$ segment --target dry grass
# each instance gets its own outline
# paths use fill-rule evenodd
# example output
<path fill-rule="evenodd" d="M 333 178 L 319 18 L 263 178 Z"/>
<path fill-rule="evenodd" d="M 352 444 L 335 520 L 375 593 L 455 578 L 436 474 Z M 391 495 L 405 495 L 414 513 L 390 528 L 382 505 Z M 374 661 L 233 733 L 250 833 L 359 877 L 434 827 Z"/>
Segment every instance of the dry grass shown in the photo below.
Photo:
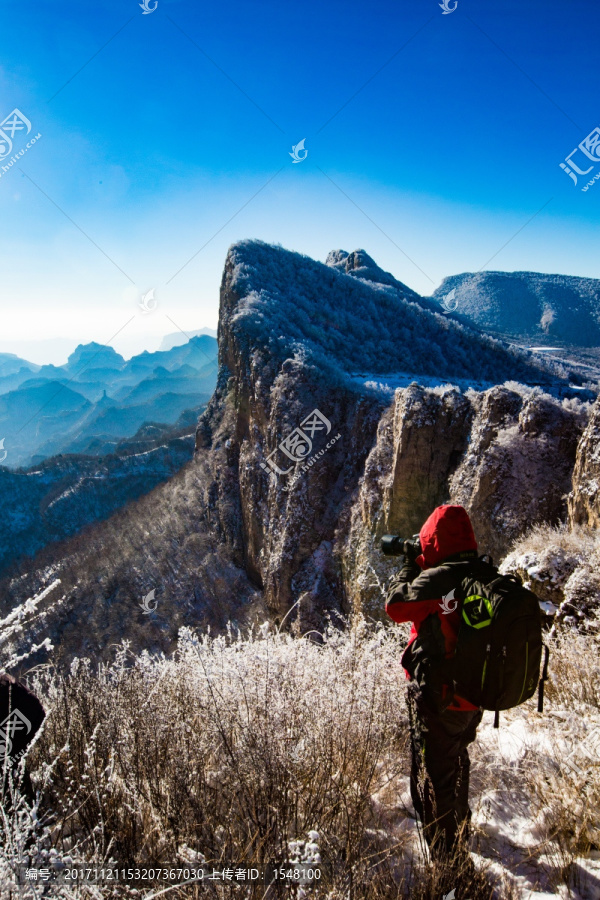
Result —
<path fill-rule="evenodd" d="M 287 859 L 289 843 L 313 829 L 320 834 L 320 851 L 325 867 L 343 881 L 366 878 L 368 869 L 390 856 L 378 829 L 370 797 L 406 765 L 406 730 L 403 691 L 398 689 L 398 641 L 391 630 L 369 631 L 363 623 L 344 635 L 331 629 L 324 644 L 273 633 L 256 634 L 245 641 L 231 634 L 213 639 L 183 632 L 176 659 L 133 658 L 122 648 L 113 664 L 96 672 L 80 661 L 67 677 L 47 675 L 39 685 L 52 707 L 37 758 L 54 762 L 43 802 L 57 852 L 87 860 L 117 859 L 123 865 L 181 865 L 192 851 L 201 852 L 208 866 L 273 863 Z"/>
<path fill-rule="evenodd" d="M 40 791 L 39 808 L 32 814 L 23 806 L 4 818 L 0 881 L 6 886 L 18 859 L 27 851 L 34 865 L 75 863 L 168 866 L 204 859 L 208 866 L 273 863 L 290 860 L 290 841 L 305 840 L 310 829 L 318 832 L 318 850 L 327 878 L 319 887 L 280 891 L 281 896 L 322 900 L 439 900 L 454 887 L 457 900 L 518 900 L 537 884 L 553 892 L 584 881 L 577 859 L 599 845 L 600 763 L 585 756 L 585 738 L 593 721 L 600 721 L 597 638 L 563 631 L 552 638 L 552 679 L 547 688 L 547 713 L 540 717 L 529 704 L 504 716 L 500 733 L 483 728 L 473 748 L 472 800 L 479 871 L 472 875 L 429 865 L 415 829 L 407 796 L 408 740 L 398 629 L 358 623 L 344 633 L 331 629 L 322 643 L 264 630 L 244 639 L 232 634 L 213 638 L 183 631 L 175 658 L 135 656 L 120 647 L 113 663 L 95 670 L 85 661 L 76 662 L 68 675 L 38 673 L 36 686 L 51 710 L 31 760 L 34 782 Z M 213 886 L 174 889 L 167 897 L 264 897 L 264 888 Z M 106 886 L 91 892 L 85 887 L 42 896 L 113 897 Z M 525 735 L 523 747 L 507 757 L 500 743 L 518 732 Z M 537 877 L 519 881 L 524 863 L 536 868 Z M 505 873 L 492 872 L 496 857 L 504 857 Z M 42 895 L 32 887 L 19 898 Z M 122 886 L 115 896 L 130 896 Z M 149 896 L 149 886 L 136 896 Z M 12 896 L 5 886 L 0 897 Z"/>
<path fill-rule="evenodd" d="M 557 549 L 561 548 L 566 554 L 583 557 L 589 557 L 592 552 L 600 552 L 600 535 L 597 531 L 581 526 L 575 526 L 572 530 L 565 524 L 554 526 L 547 524 L 542 524 L 534 527 L 525 535 L 517 541 L 513 549 L 522 552 L 544 553 L 550 547 Z"/>

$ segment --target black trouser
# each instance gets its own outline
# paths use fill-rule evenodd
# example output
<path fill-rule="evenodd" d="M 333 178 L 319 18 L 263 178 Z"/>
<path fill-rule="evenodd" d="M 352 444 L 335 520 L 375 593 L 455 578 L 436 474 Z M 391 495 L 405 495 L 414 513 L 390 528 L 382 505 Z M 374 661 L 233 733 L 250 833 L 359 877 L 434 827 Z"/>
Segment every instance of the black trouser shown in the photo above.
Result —
<path fill-rule="evenodd" d="M 468 802 L 470 762 L 467 747 L 475 738 L 477 729 L 482 717 L 482 711 L 446 711 L 438 714 L 427 705 L 419 688 L 414 682 L 408 686 L 407 698 L 411 731 L 411 795 L 415 809 L 423 825 L 424 836 L 429 846 L 432 858 L 451 856 L 467 848 L 470 811 Z"/>

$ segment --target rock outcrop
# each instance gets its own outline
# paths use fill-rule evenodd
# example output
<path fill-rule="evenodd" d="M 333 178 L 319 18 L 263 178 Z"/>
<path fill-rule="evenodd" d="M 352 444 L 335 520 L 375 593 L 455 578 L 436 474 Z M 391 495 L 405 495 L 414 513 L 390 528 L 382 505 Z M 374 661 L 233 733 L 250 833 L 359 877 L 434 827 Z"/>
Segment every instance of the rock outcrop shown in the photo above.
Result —
<path fill-rule="evenodd" d="M 488 552 L 499 562 L 514 542 L 537 521 L 557 525 L 567 518 L 566 496 L 569 491 L 578 442 L 586 417 L 586 406 L 561 402 L 541 392 L 516 385 L 495 387 L 483 392 L 468 391 L 466 395 L 453 388 L 425 389 L 415 384 L 397 392 L 393 409 L 387 410 L 379 425 L 377 443 L 367 459 L 357 501 L 352 510 L 347 535 L 341 538 L 339 548 L 345 560 L 349 597 L 353 605 L 374 615 L 381 610 L 381 590 L 396 564 L 381 555 L 378 542 L 383 533 L 398 533 L 408 537 L 416 532 L 434 507 L 444 502 L 461 503 L 470 513 L 481 552 Z"/>
<path fill-rule="evenodd" d="M 267 606 L 281 618 L 302 598 L 304 620 L 316 627 L 325 611 L 344 610 L 343 598 L 348 588 L 336 542 L 341 522 L 347 519 L 384 412 L 393 396 L 391 390 L 376 391 L 350 378 L 353 367 L 384 372 L 432 368 L 430 362 L 459 376 L 481 373 L 483 356 L 493 354 L 500 372 L 530 365 L 526 360 L 413 303 L 410 291 L 378 267 L 364 251 L 336 251 L 328 257 L 329 269 L 344 270 L 342 276 L 305 257 L 247 241 L 231 249 L 222 281 L 219 335 L 221 374 L 216 392 L 198 427 L 197 452 L 209 465 L 211 523 L 226 542 L 235 548 L 235 559 L 261 589 Z M 392 479 L 380 488 L 387 530 L 415 529 L 448 492 L 448 480 L 466 449 L 472 406 L 459 391 L 425 391 L 416 385 L 399 392 L 393 426 Z M 320 414 L 322 427 L 311 433 L 312 450 L 296 458 L 284 444 L 308 429 L 308 416 Z M 320 326 L 317 330 L 305 327 L 306 314 Z M 343 342 L 336 334 L 336 320 L 343 323 Z M 463 351 L 469 346 L 472 354 L 470 368 Z M 541 372 L 530 369 L 529 377 L 539 377 Z"/>
<path fill-rule="evenodd" d="M 566 498 L 571 486 L 571 477 L 576 458 L 577 443 L 586 420 L 587 407 L 567 403 L 563 405 L 550 396 L 535 391 L 497 386 L 472 400 L 474 415 L 466 454 L 450 480 L 450 493 L 454 501 L 461 503 L 469 510 L 480 544 L 497 559 L 506 554 L 512 542 L 533 524 L 544 522 L 553 525 L 565 521 L 567 513 Z"/>
<path fill-rule="evenodd" d="M 569 520 L 572 525 L 586 525 L 595 529 L 600 526 L 600 401 L 596 400 L 587 426 L 582 434 L 577 453 L 577 458 L 573 474 L 572 492 L 569 497 Z"/>
<path fill-rule="evenodd" d="M 551 621 L 575 626 L 578 630 L 600 632 L 600 536 L 597 530 L 578 525 L 571 528 L 565 525 L 555 528 L 543 525 L 534 528 L 518 540 L 502 564 L 503 571 L 517 574 L 529 588 L 536 593 Z"/>

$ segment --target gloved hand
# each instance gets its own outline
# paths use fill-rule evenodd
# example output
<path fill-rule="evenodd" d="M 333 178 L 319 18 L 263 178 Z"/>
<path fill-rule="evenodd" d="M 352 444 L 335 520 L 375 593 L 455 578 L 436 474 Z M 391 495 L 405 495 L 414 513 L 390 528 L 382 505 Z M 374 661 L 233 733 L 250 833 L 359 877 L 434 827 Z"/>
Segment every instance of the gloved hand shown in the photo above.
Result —
<path fill-rule="evenodd" d="M 421 552 L 421 547 L 413 540 L 405 540 L 403 546 L 403 554 L 402 559 L 404 560 L 403 564 L 414 564 L 417 557 Z"/>
<path fill-rule="evenodd" d="M 400 565 L 400 570 L 398 574 L 399 580 L 406 582 L 412 582 L 420 573 L 420 568 L 414 559 L 417 557 L 411 557 L 407 555 L 403 555 L 398 558 Z"/>

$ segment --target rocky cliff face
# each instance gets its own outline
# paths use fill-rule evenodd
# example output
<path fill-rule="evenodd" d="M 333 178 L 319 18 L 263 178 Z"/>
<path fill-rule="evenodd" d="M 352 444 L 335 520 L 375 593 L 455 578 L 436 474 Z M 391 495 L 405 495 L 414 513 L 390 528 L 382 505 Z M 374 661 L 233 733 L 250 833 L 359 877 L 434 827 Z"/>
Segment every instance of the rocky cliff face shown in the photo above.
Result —
<path fill-rule="evenodd" d="M 582 434 L 578 449 L 576 462 L 573 474 L 572 492 L 569 497 L 569 518 L 571 525 L 586 525 L 596 530 L 600 524 L 600 402 L 596 401 L 587 426 Z"/>
<path fill-rule="evenodd" d="M 398 533 L 408 536 L 416 532 L 434 507 L 444 502 L 460 503 L 469 511 L 481 551 L 489 553 L 499 562 L 514 541 L 537 521 L 557 525 L 567 518 L 567 500 L 579 437 L 586 421 L 586 406 L 563 402 L 520 385 L 498 386 L 483 392 L 468 391 L 466 395 L 453 388 L 425 389 L 415 384 L 396 392 L 395 402 L 381 419 L 376 444 L 368 457 L 355 504 L 351 508 L 349 533 L 340 537 L 339 550 L 345 558 L 351 602 L 373 615 L 381 610 L 381 590 L 396 564 L 380 555 L 379 539 L 384 532 Z"/>
<path fill-rule="evenodd" d="M 360 252 L 335 251 L 326 265 L 260 242 L 243 242 L 230 248 L 222 280 L 219 328 L 219 376 L 216 390 L 197 427 L 195 460 L 171 480 L 92 532 L 93 540 L 66 545 L 61 559 L 44 560 L 45 567 L 8 588 L 13 596 L 35 593 L 34 578 L 64 577 L 66 598 L 53 632 L 59 643 L 66 616 L 72 622 L 81 610 L 94 627 L 87 630 L 86 652 L 101 653 L 125 632 L 136 648 L 171 649 L 179 626 L 252 622 L 266 614 L 303 632 L 323 625 L 324 617 L 359 609 L 381 614 L 383 584 L 395 566 L 379 554 L 379 539 L 386 530 L 412 535 L 435 506 L 448 499 L 464 504 L 472 515 L 481 548 L 499 557 L 534 520 L 563 521 L 578 441 L 586 421 L 587 407 L 575 401 L 562 401 L 507 379 L 535 382 L 552 380 L 543 365 L 442 315 Z M 156 621 L 135 610 L 150 589 L 159 603 Z M 68 647 L 74 653 L 79 635 L 70 624 Z M 100 647 L 92 646 L 96 631 L 102 632 Z"/>
<path fill-rule="evenodd" d="M 575 462 L 578 439 L 586 420 L 587 407 L 568 403 L 561 404 L 550 396 L 516 387 L 497 387 L 471 400 L 474 413 L 467 451 L 450 480 L 450 493 L 454 501 L 464 504 L 471 514 L 478 538 L 484 548 L 498 559 L 505 554 L 513 541 L 534 523 L 543 522 L 555 525 L 567 518 L 566 498 L 571 486 L 571 476 Z"/>

